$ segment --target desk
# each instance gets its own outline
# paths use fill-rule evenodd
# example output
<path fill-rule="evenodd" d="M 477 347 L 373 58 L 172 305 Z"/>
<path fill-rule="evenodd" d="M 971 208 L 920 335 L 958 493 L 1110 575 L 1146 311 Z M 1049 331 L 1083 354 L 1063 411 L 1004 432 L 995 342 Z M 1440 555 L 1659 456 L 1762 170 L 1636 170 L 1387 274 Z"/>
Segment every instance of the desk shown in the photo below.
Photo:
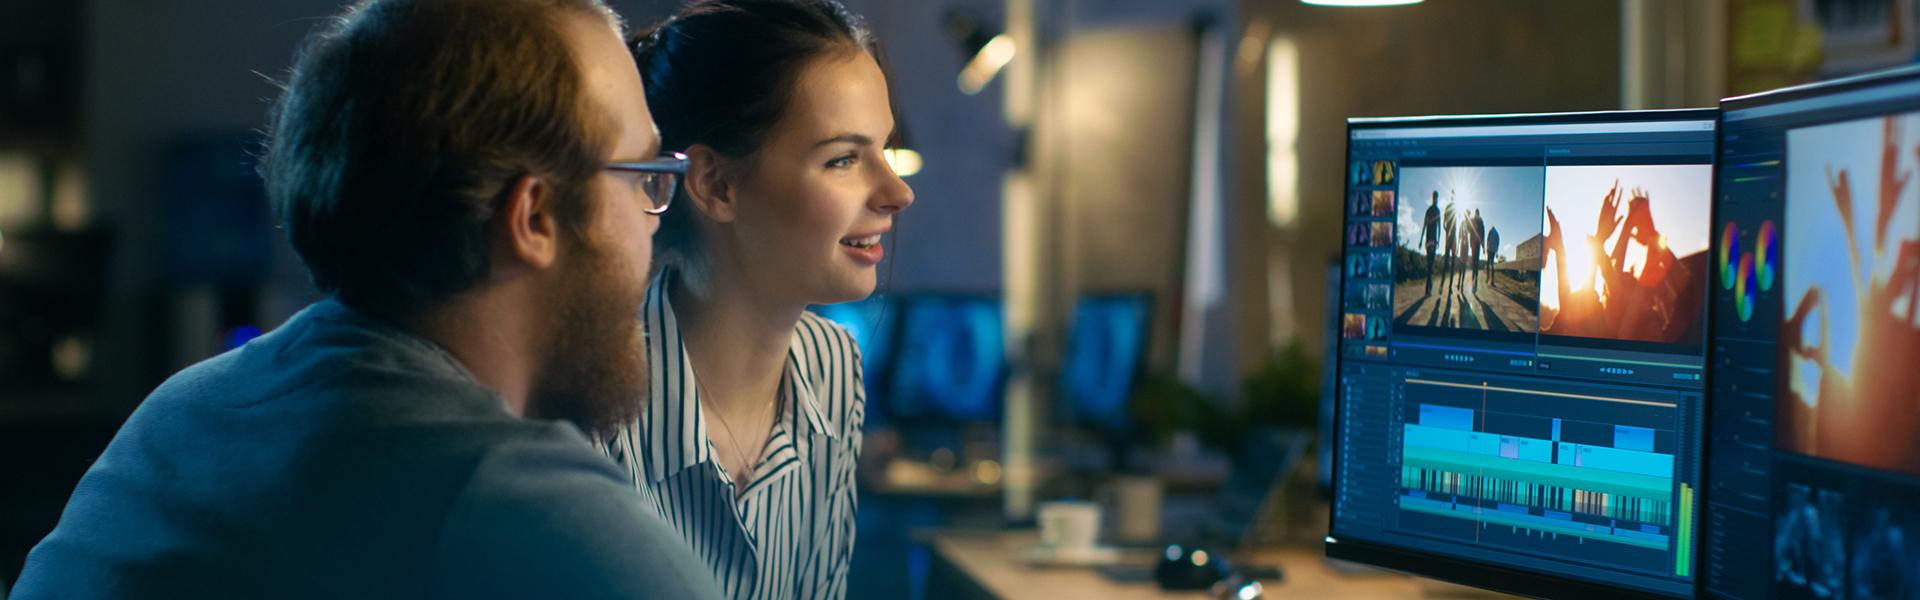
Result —
<path fill-rule="evenodd" d="M 1154 584 L 1119 583 L 1090 568 L 1036 568 L 1019 562 L 1022 552 L 1036 542 L 1038 535 L 1031 531 L 987 532 L 937 531 L 920 536 L 933 550 L 935 563 L 927 584 L 927 598 L 1000 598 L 1009 600 L 1032 599 L 1038 600 L 1207 598 L 1202 592 L 1163 592 Z M 1253 563 L 1280 566 L 1285 573 L 1284 582 L 1263 581 L 1267 598 L 1472 598 L 1507 597 L 1442 582 L 1387 572 L 1363 575 L 1343 575 L 1329 568 L 1318 548 L 1297 547 L 1264 551 L 1251 556 Z M 1151 552 L 1142 551 L 1136 558 L 1143 561 L 1152 561 Z"/>

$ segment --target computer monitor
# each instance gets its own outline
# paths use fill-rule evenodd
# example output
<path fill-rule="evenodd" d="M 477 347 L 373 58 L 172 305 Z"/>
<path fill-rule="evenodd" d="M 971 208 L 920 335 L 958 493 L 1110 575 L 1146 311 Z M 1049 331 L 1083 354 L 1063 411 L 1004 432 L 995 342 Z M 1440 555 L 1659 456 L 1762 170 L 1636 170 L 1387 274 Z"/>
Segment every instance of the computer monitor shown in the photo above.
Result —
<path fill-rule="evenodd" d="M 1002 303 L 997 297 L 947 294 L 916 294 L 900 298 L 899 345 L 890 374 L 887 395 L 887 416 L 892 422 L 950 424 L 978 423 L 998 420 L 1006 366 L 1004 344 Z"/>
<path fill-rule="evenodd" d="M 1127 403 L 1139 376 L 1151 331 L 1150 293 L 1087 293 L 1076 301 L 1058 383 L 1060 395 L 1074 422 L 1098 431 L 1125 436 L 1133 426 Z"/>
<path fill-rule="evenodd" d="M 885 405 L 886 382 L 894 345 L 899 309 L 890 297 L 877 294 L 862 300 L 838 304 L 809 306 L 810 310 L 846 329 L 861 352 L 863 386 L 867 394 L 866 427 L 877 428 L 885 425 L 885 411 L 877 408 Z"/>
<path fill-rule="evenodd" d="M 1331 556 L 1519 594 L 1687 597 L 1694 591 L 1695 493 L 1699 490 L 1715 115 L 1711 109 L 1538 115 L 1350 120 L 1349 125 L 1344 258 L 1333 515 L 1327 548 Z"/>
<path fill-rule="evenodd" d="M 1726 100 L 1723 105 L 1715 232 L 1711 388 L 1708 479 L 1701 555 L 1704 596 L 1720 599 L 1920 597 L 1920 196 L 1920 70 L 1907 69 Z"/>
<path fill-rule="evenodd" d="M 1341 262 L 1336 261 L 1329 266 L 1325 275 L 1325 285 L 1327 296 L 1325 300 L 1321 384 L 1316 431 L 1316 489 L 1323 498 L 1331 498 L 1335 447 L 1334 420 L 1337 404 L 1338 379 L 1335 365 L 1340 348 L 1341 283 L 1343 275 Z"/>

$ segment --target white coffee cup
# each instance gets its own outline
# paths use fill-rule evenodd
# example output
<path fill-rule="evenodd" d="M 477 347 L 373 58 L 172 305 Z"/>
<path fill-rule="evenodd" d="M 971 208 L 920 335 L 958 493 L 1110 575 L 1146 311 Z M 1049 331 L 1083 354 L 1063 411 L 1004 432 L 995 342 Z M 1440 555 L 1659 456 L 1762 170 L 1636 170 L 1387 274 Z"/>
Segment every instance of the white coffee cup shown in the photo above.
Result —
<path fill-rule="evenodd" d="M 1095 547 L 1099 536 L 1101 512 L 1099 505 L 1089 502 L 1071 501 L 1041 503 L 1037 513 L 1042 545 L 1058 550 L 1087 550 Z"/>

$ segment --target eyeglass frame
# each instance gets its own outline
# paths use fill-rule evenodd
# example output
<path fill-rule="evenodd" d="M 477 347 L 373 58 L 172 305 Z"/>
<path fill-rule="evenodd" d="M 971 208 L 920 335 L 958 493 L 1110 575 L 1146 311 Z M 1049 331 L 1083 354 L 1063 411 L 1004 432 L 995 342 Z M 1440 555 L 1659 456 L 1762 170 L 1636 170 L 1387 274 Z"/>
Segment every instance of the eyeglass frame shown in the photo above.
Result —
<path fill-rule="evenodd" d="M 657 206 L 643 209 L 647 214 L 658 215 L 663 214 L 670 207 L 673 196 L 676 194 L 681 181 L 685 179 L 689 169 L 688 157 L 685 153 L 673 152 L 652 160 L 640 161 L 612 161 L 602 166 L 603 170 L 638 173 L 653 175 L 668 175 L 676 178 L 672 180 L 665 199 L 651 199 L 657 201 Z"/>

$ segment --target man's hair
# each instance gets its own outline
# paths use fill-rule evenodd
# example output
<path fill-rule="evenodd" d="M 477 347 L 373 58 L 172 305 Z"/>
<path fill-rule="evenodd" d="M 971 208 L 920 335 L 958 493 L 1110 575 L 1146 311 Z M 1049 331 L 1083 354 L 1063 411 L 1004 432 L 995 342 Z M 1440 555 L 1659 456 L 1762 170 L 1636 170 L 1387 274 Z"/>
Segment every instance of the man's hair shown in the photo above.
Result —
<path fill-rule="evenodd" d="M 318 287 L 356 308 L 391 318 L 411 318 L 480 283 L 489 274 L 488 224 L 520 175 L 546 178 L 554 191 L 555 213 L 571 236 L 588 217 L 587 181 L 600 170 L 611 121 L 583 92 L 579 66 L 561 27 L 570 16 L 604 19 L 617 31 L 622 23 L 600 0 L 365 0 L 349 9 L 306 41 L 273 112 L 262 172 L 275 215 Z"/>

